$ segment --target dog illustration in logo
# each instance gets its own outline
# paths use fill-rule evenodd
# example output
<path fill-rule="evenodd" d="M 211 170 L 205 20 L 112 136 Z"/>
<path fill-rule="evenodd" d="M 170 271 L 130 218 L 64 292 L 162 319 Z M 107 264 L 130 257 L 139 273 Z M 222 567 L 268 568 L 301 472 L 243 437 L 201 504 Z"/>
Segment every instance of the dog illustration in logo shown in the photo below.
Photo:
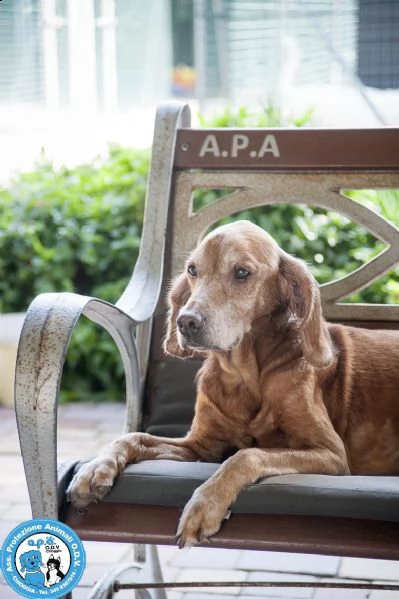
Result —
<path fill-rule="evenodd" d="M 25 574 L 25 582 L 40 589 L 45 589 L 45 578 L 44 574 L 40 569 L 43 565 L 40 551 L 36 549 L 37 550 L 29 550 L 19 556 L 21 567 L 20 572 Z"/>
<path fill-rule="evenodd" d="M 47 566 L 48 572 L 47 570 L 46 576 L 47 586 L 51 586 L 60 582 L 65 576 L 65 575 L 60 569 L 61 564 L 61 560 L 51 555 L 47 562 Z"/>

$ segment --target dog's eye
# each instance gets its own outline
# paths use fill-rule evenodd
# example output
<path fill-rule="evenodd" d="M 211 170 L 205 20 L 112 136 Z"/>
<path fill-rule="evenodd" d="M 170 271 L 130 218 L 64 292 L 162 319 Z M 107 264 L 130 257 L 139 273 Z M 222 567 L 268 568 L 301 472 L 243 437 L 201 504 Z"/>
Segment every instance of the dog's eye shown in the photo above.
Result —
<path fill-rule="evenodd" d="M 250 274 L 250 272 L 246 269 L 242 267 L 237 267 L 236 269 L 235 267 L 234 275 L 237 280 L 243 280 L 247 278 Z"/>
<path fill-rule="evenodd" d="M 195 265 L 194 264 L 190 264 L 187 269 L 187 271 L 192 277 L 196 277 L 197 275 L 197 269 Z"/>

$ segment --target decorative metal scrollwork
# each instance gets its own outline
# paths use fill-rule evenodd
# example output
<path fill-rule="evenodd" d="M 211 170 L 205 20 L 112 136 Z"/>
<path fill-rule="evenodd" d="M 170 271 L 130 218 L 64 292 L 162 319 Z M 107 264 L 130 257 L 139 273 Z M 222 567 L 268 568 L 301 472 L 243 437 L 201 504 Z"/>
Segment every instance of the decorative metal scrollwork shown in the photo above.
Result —
<path fill-rule="evenodd" d="M 187 200 L 177 203 L 179 229 L 180 244 L 177 255 L 186 255 L 209 228 L 222 218 L 243 210 L 271 204 L 305 204 L 335 211 L 364 227 L 378 239 L 385 243 L 387 247 L 371 260 L 344 277 L 320 286 L 325 316 L 332 319 L 371 320 L 393 320 L 398 318 L 399 306 L 388 305 L 344 304 L 339 302 L 353 293 L 363 289 L 384 274 L 399 264 L 399 230 L 385 219 L 366 206 L 344 195 L 341 190 L 356 189 L 388 189 L 399 188 L 399 173 L 333 172 L 270 172 L 266 173 L 242 172 L 202 172 L 181 172 L 176 178 L 176 193 L 184 195 Z M 234 189 L 236 190 L 194 213 L 192 199 L 193 190 L 198 189 Z M 189 205 L 188 213 L 181 207 Z M 186 234 L 182 236 L 182 224 Z"/>

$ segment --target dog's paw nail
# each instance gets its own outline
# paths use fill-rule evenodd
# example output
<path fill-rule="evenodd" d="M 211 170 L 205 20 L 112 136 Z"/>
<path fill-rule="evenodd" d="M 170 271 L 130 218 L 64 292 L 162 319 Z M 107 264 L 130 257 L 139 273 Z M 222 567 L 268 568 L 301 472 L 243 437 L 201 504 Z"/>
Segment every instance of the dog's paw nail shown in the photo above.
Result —
<path fill-rule="evenodd" d="M 186 550 L 191 547 L 187 544 L 186 540 L 182 534 L 175 536 L 175 542 L 180 550 Z"/>
<path fill-rule="evenodd" d="M 182 543 L 182 535 L 176 535 L 174 539 L 174 543 L 180 548 L 178 549 L 182 549 L 185 546 Z"/>
<path fill-rule="evenodd" d="M 88 508 L 86 507 L 74 507 L 74 513 L 79 516 L 82 515 L 83 515 L 88 512 Z"/>
<path fill-rule="evenodd" d="M 202 543 L 205 539 L 206 540 L 202 530 L 199 530 L 196 535 L 198 543 Z"/>

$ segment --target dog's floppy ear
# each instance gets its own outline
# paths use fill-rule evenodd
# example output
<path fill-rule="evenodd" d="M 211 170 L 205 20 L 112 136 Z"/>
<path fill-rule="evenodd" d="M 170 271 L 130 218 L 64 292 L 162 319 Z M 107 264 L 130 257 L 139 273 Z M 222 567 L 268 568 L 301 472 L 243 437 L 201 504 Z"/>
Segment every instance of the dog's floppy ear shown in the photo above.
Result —
<path fill-rule="evenodd" d="M 182 358 L 193 357 L 194 351 L 181 348 L 177 341 L 176 321 L 179 311 L 187 302 L 190 296 L 190 289 L 186 274 L 182 273 L 173 281 L 168 296 L 168 300 L 169 308 L 166 325 L 166 333 L 163 345 L 163 348 L 166 354 Z"/>
<path fill-rule="evenodd" d="M 309 363 L 317 367 L 327 366 L 333 358 L 332 344 L 322 312 L 319 288 L 316 281 L 305 264 L 301 261 L 282 252 L 279 265 L 280 303 L 283 309 L 280 315 L 285 325 L 291 326 L 299 331 L 301 337 L 304 357 Z"/>

